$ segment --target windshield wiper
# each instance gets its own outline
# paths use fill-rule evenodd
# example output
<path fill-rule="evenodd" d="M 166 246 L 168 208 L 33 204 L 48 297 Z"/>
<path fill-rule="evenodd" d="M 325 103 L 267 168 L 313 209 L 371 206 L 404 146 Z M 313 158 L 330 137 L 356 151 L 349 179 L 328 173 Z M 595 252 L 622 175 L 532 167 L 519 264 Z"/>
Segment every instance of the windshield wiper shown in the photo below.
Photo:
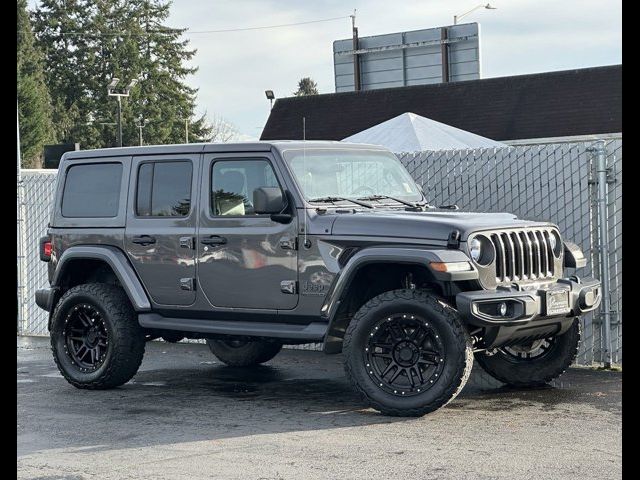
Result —
<path fill-rule="evenodd" d="M 407 206 L 413 209 L 421 211 L 431 206 L 427 203 L 416 203 L 405 200 L 400 199 L 392 196 L 384 195 L 370 195 L 372 196 L 362 197 L 358 198 L 358 200 L 369 200 L 371 201 L 376 200 L 380 200 L 389 199 L 399 203 Z"/>
<path fill-rule="evenodd" d="M 309 202 L 328 203 L 334 203 L 340 201 L 348 201 L 361 206 L 372 209 L 375 207 L 370 204 L 357 200 L 349 198 L 344 197 L 328 196 L 324 196 L 326 197 L 321 197 L 310 199 Z"/>

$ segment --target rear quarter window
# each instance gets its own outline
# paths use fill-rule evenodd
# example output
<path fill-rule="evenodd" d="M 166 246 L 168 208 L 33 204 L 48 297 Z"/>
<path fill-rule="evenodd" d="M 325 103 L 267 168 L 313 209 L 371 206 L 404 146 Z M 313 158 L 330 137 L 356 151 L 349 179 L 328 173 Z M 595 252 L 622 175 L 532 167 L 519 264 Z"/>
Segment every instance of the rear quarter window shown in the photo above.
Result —
<path fill-rule="evenodd" d="M 68 168 L 62 195 L 61 213 L 63 217 L 72 218 L 108 218 L 118 216 L 120 192 L 123 168 L 121 163 L 90 163 L 92 164 L 74 165 Z"/>

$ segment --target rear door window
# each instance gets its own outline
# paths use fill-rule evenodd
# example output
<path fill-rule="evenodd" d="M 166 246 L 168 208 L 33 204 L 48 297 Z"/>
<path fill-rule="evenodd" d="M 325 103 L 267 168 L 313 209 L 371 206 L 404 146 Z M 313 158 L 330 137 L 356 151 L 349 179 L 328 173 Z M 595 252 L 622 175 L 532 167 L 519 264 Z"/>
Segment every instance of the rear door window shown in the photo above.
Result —
<path fill-rule="evenodd" d="M 119 202 L 123 168 L 121 163 L 91 163 L 80 165 L 73 165 L 67 170 L 62 199 L 61 213 L 63 217 L 72 218 L 108 218 L 118 216 Z"/>
<path fill-rule="evenodd" d="M 184 217 L 189 214 L 191 203 L 192 163 L 188 161 L 163 162 L 147 162 L 140 165 L 138 172 L 138 177 L 136 203 L 136 215 L 142 217 Z"/>

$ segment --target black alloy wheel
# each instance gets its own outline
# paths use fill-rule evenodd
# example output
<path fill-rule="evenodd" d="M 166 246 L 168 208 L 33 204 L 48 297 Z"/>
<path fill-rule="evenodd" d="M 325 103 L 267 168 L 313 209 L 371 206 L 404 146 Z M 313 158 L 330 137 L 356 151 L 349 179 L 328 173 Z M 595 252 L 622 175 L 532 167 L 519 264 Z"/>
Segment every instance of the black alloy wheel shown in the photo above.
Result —
<path fill-rule="evenodd" d="M 235 367 L 245 367 L 258 365 L 266 362 L 274 358 L 280 351 L 283 345 L 280 341 L 274 340 L 253 340 L 241 338 L 210 338 L 206 340 L 208 347 L 214 355 L 225 364 Z"/>
<path fill-rule="evenodd" d="M 476 352 L 475 357 L 478 363 L 487 373 L 505 384 L 515 387 L 539 387 L 559 377 L 574 361 L 578 352 L 581 334 L 581 326 L 579 318 L 575 318 L 569 327 L 561 334 L 517 345 L 502 346 L 488 352 L 482 351 Z"/>
<path fill-rule="evenodd" d="M 83 389 L 107 389 L 119 386 L 129 381 L 136 373 L 144 356 L 145 334 L 138 322 L 137 316 L 124 290 L 116 285 L 97 283 L 90 283 L 75 286 L 66 291 L 57 303 L 52 314 L 50 332 L 51 347 L 55 362 L 63 377 L 75 387 Z"/>
<path fill-rule="evenodd" d="M 399 416 L 420 416 L 433 411 L 447 404 L 462 390 L 470 374 L 473 363 L 472 342 L 456 310 L 440 298 L 427 291 L 406 289 L 385 292 L 371 299 L 359 308 L 351 320 L 345 333 L 343 348 L 345 373 L 353 386 L 367 404 L 386 415 Z"/>
<path fill-rule="evenodd" d="M 64 325 L 63 334 L 65 341 L 65 352 L 70 358 L 72 363 L 82 372 L 91 372 L 97 370 L 103 363 L 108 351 L 109 345 L 107 326 L 103 317 L 95 306 L 83 303 L 72 308 L 67 314 Z"/>
<path fill-rule="evenodd" d="M 379 320 L 372 330 L 364 352 L 365 360 L 369 374 L 379 387 L 388 393 L 400 396 L 410 396 L 419 394 L 431 388 L 440 376 L 444 365 L 444 348 L 441 337 L 434 325 L 420 316 L 408 313 L 399 313 Z"/>
<path fill-rule="evenodd" d="M 556 337 L 547 337 L 549 338 L 535 340 L 527 344 L 521 345 L 514 345 L 502 347 L 498 349 L 504 355 L 506 360 L 516 363 L 521 362 L 526 362 L 534 360 L 542 359 L 553 351 L 555 344 Z"/>

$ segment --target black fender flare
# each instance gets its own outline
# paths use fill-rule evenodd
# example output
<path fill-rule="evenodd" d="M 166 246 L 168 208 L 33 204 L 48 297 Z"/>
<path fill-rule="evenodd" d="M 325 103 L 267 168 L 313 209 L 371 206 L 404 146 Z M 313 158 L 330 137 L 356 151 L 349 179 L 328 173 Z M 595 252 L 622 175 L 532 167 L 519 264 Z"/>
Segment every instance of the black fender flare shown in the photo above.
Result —
<path fill-rule="evenodd" d="M 435 249 L 406 247 L 370 247 L 361 250 L 352 256 L 347 263 L 336 276 L 326 296 L 321 309 L 321 316 L 328 324 L 323 346 L 325 353 L 337 353 L 341 351 L 343 338 L 350 319 L 341 319 L 337 317 L 337 311 L 358 271 L 366 265 L 378 263 L 406 264 L 419 265 L 427 268 L 437 281 L 449 282 L 454 281 L 473 280 L 478 278 L 478 271 L 465 253 L 459 250 L 439 248 Z M 431 262 L 469 262 L 471 270 L 459 272 L 442 272 L 434 270 L 430 267 Z"/>
<path fill-rule="evenodd" d="M 149 311 L 151 308 L 150 300 L 143 286 L 126 256 L 121 250 L 113 246 L 105 245 L 84 245 L 82 246 L 73 246 L 66 249 L 58 261 L 51 283 L 51 287 L 60 287 L 59 282 L 63 277 L 67 268 L 73 260 L 84 259 L 99 260 L 109 265 L 115 274 L 128 297 L 135 311 Z"/>

